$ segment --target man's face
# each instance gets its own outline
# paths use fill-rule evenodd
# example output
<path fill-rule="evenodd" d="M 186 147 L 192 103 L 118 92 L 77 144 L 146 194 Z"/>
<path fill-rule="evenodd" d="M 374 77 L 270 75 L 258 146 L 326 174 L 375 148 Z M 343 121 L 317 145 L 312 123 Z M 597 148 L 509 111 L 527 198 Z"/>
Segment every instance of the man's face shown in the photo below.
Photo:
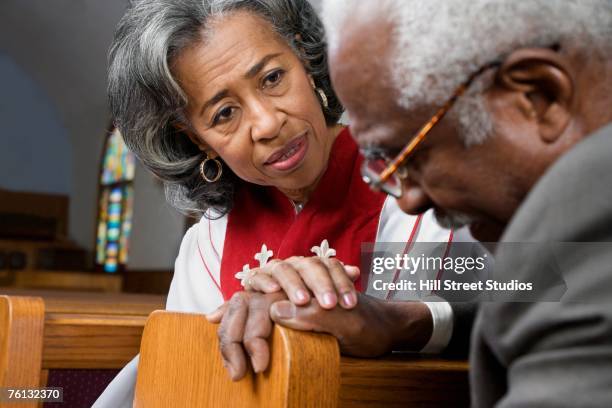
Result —
<path fill-rule="evenodd" d="M 503 135 L 522 131 L 514 123 L 510 132 L 506 128 L 516 118 L 505 118 L 496 128 L 495 134 L 482 144 L 466 148 L 451 119 L 447 117 L 438 124 L 407 161 L 408 178 L 404 183 L 404 194 L 397 202 L 405 212 L 416 214 L 433 207 L 439 220 L 468 220 L 473 235 L 482 241 L 497 240 L 501 234 L 505 225 L 525 195 L 524 180 L 517 168 L 525 166 L 517 153 L 516 141 Z M 391 158 L 402 149 L 420 127 L 425 124 L 438 106 L 429 106 L 407 109 L 401 107 L 396 103 L 397 93 L 392 86 L 387 54 L 392 50 L 391 27 L 379 24 L 368 27 L 355 27 L 343 32 L 339 47 L 330 51 L 330 62 L 332 78 L 336 90 L 349 115 L 352 133 L 362 148 L 376 147 L 386 151 Z M 504 107 L 492 104 L 493 116 L 496 110 Z M 446 101 L 439 101 L 440 106 Z"/>

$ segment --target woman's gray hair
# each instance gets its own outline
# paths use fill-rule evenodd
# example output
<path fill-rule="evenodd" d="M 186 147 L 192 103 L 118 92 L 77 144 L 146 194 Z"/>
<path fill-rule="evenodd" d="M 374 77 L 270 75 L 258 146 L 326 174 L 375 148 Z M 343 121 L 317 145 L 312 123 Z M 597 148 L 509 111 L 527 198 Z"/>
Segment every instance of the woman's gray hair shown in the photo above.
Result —
<path fill-rule="evenodd" d="M 108 91 L 111 110 L 115 123 L 121 132 L 127 145 L 150 170 L 164 182 L 167 200 L 179 210 L 189 215 L 222 216 L 232 208 L 235 186 L 241 180 L 224 164 L 222 178 L 214 183 L 206 183 L 199 174 L 199 166 L 205 156 L 185 134 L 177 129 L 177 125 L 189 126 L 183 112 L 187 102 L 186 96 L 174 78 L 170 68 L 174 59 L 188 46 L 202 39 L 202 33 L 211 19 L 226 13 L 241 10 L 252 12 L 268 21 L 302 61 L 307 71 L 327 96 L 328 106 L 323 111 L 328 126 L 337 123 L 343 109 L 331 86 L 327 64 L 326 45 L 321 21 L 307 0 L 135 0 L 130 6 L 118 25 L 109 55 L 109 80 Z"/>

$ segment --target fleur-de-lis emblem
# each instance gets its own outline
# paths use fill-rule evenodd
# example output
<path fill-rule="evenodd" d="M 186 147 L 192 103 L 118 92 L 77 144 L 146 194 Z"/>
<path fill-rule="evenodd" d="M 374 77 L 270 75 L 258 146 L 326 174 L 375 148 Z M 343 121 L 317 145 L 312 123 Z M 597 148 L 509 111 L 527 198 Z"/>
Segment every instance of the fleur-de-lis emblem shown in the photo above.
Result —
<path fill-rule="evenodd" d="M 248 264 L 244 264 L 242 271 L 235 274 L 235 278 L 241 280 L 241 285 L 245 288 L 247 284 L 252 275 L 252 273 Z"/>
<path fill-rule="evenodd" d="M 266 244 L 263 244 L 259 253 L 255 254 L 254 259 L 259 261 L 259 267 L 262 267 L 266 265 L 269 259 L 273 256 L 273 252 L 270 250 L 268 250 Z"/>
<path fill-rule="evenodd" d="M 325 238 L 320 245 L 321 246 L 313 246 L 310 251 L 314 253 L 318 256 L 322 258 L 328 258 L 332 257 L 336 255 L 336 253 L 335 249 L 331 248 L 330 247 L 328 242 Z"/>

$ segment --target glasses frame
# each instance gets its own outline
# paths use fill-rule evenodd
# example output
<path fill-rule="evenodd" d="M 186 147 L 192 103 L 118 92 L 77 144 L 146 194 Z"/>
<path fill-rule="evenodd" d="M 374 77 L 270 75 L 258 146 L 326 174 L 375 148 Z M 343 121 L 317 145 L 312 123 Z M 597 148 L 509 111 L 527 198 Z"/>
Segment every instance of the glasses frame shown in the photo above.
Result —
<path fill-rule="evenodd" d="M 391 178 L 405 163 L 408 158 L 431 131 L 435 126 L 446 114 L 452 107 L 460 96 L 463 95 L 476 78 L 487 70 L 493 68 L 498 67 L 502 63 L 495 61 L 485 65 L 470 75 L 467 80 L 460 85 L 442 107 L 439 108 L 436 112 L 419 130 L 411 140 L 378 176 L 377 180 L 373 179 L 370 174 L 365 174 L 365 170 L 368 166 L 369 159 L 366 157 L 362 171 L 362 176 L 365 182 L 372 188 L 382 191 L 396 198 L 401 198 L 401 192 L 397 195 L 392 188 L 385 188 L 385 185 Z M 400 181 L 400 191 L 401 189 L 401 179 Z"/>

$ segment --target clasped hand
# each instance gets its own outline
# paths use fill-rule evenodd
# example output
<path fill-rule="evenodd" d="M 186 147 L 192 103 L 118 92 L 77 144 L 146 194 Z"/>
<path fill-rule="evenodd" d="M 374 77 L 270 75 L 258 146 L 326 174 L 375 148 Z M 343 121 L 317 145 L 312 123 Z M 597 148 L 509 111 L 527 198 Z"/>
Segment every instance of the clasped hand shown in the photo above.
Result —
<path fill-rule="evenodd" d="M 367 357 L 378 356 L 390 350 L 396 342 L 415 349 L 423 346 L 431 330 L 431 319 L 427 307 L 419 302 L 386 302 L 357 293 L 353 283 L 359 276 L 359 268 L 344 265 L 337 260 L 314 257 L 294 257 L 281 261 L 276 260 L 255 271 L 249 282 L 249 290 L 235 293 L 229 301 L 207 316 L 208 321 L 220 323 L 218 333 L 222 358 L 232 380 L 237 381 L 247 373 L 249 362 L 255 373 L 263 372 L 269 364 L 270 354 L 268 340 L 272 332 L 274 322 L 293 329 L 329 333 L 337 338 L 342 353 L 355 356 Z"/>

